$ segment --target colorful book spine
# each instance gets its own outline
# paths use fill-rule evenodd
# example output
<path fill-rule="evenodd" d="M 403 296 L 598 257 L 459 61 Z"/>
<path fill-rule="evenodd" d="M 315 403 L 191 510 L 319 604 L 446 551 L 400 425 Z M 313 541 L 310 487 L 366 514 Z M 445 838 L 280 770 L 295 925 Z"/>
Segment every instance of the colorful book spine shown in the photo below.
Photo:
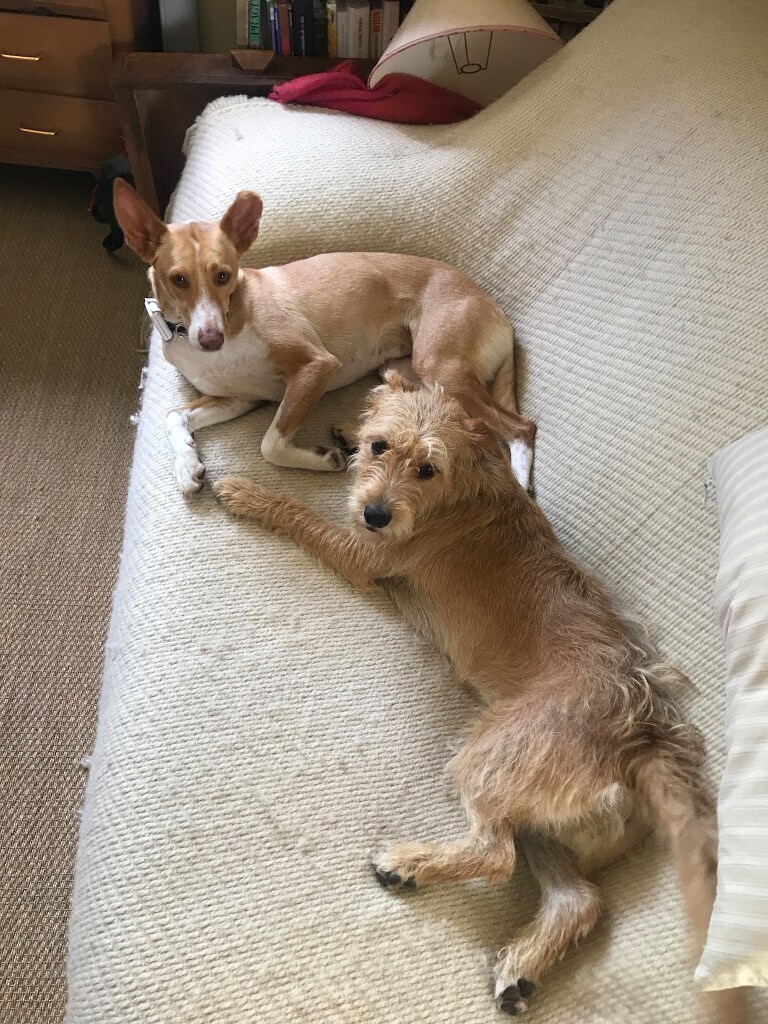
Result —
<path fill-rule="evenodd" d="M 383 50 L 382 42 L 383 36 L 383 9 L 382 0 L 371 0 L 370 5 L 370 57 L 377 60 L 382 56 Z"/>
<path fill-rule="evenodd" d="M 369 0 L 348 0 L 349 18 L 349 48 L 348 57 L 356 59 L 368 59 L 370 55 L 370 5 Z"/>
<path fill-rule="evenodd" d="M 248 0 L 247 25 L 247 35 L 249 47 L 259 48 L 262 43 L 262 5 L 261 0 Z"/>
<path fill-rule="evenodd" d="M 399 0 L 383 0 L 382 7 L 382 52 L 388 47 L 398 29 L 400 22 L 400 5 Z"/>
<path fill-rule="evenodd" d="M 329 58 L 336 58 L 339 56 L 338 39 L 338 19 L 337 4 L 336 0 L 327 0 L 326 7 L 327 19 L 326 23 L 327 27 L 327 49 Z"/>
<path fill-rule="evenodd" d="M 280 49 L 277 52 L 284 56 L 291 56 L 292 48 L 292 4 L 291 0 L 277 0 L 277 5 Z"/>
<path fill-rule="evenodd" d="M 277 8 L 277 0 L 268 0 L 267 5 L 267 10 L 269 30 L 269 41 L 272 49 L 276 54 L 280 54 L 280 45 L 279 24 Z"/>

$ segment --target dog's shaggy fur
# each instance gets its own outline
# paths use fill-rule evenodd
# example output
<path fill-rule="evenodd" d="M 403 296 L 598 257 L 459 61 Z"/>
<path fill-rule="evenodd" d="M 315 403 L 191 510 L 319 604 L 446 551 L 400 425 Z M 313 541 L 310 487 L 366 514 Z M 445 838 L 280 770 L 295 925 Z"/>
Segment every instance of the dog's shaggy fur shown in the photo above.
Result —
<path fill-rule="evenodd" d="M 361 589 L 382 585 L 449 657 L 459 677 L 477 691 L 486 705 L 452 766 L 470 823 L 466 836 L 450 844 L 398 841 L 381 855 L 374 867 L 379 882 L 390 889 L 481 877 L 495 883 L 512 875 L 521 849 L 542 889 L 542 905 L 534 921 L 498 957 L 495 994 L 500 1008 L 514 1015 L 525 1010 L 535 985 L 572 943 L 589 933 L 600 915 L 600 898 L 589 876 L 632 844 L 649 827 L 658 831 L 671 846 L 697 947 L 703 944 L 713 902 L 716 868 L 716 826 L 713 804 L 702 781 L 703 743 L 697 730 L 683 721 L 670 694 L 670 685 L 683 675 L 655 659 L 641 631 L 619 615 L 607 590 L 562 549 L 543 513 L 514 478 L 500 442 L 482 422 L 468 419 L 463 407 L 436 388 L 415 390 L 392 372 L 386 384 L 376 389 L 361 427 L 351 505 L 355 526 L 350 529 L 328 523 L 304 506 L 238 478 L 223 478 L 214 489 L 227 509 L 287 535 Z M 721 1021 L 743 1020 L 738 993 L 716 995 Z"/>

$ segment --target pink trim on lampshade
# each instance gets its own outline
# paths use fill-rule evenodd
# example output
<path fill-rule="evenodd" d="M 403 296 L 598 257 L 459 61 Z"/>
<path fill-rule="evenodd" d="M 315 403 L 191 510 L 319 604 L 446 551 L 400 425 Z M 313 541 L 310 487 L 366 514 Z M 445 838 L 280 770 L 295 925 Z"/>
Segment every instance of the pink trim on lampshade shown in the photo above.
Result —
<path fill-rule="evenodd" d="M 374 72 L 381 69 L 391 58 L 409 49 L 435 39 L 446 38 L 451 36 L 476 32 L 509 32 L 536 35 L 557 43 L 562 47 L 566 44 L 555 32 L 521 26 L 495 25 L 479 26 L 475 25 L 467 28 L 458 27 L 449 31 L 436 32 L 400 46 L 383 57 L 370 73 L 368 81 L 369 86 Z"/>

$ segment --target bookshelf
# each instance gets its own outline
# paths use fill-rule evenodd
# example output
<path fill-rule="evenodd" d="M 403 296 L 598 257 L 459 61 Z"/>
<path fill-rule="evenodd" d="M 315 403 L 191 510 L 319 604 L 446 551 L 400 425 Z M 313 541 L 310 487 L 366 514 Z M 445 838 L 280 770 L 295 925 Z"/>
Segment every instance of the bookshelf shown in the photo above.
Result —
<path fill-rule="evenodd" d="M 120 114 L 123 135 L 138 190 L 158 214 L 163 212 L 183 167 L 182 144 L 186 130 L 209 102 L 221 96 L 230 95 L 268 96 L 273 87 L 300 76 L 327 70 L 339 63 L 340 58 L 300 57 L 264 54 L 263 70 L 246 71 L 235 64 L 231 53 L 195 54 L 133 52 L 119 57 L 113 72 L 112 87 Z M 591 7 L 580 0 L 561 0 L 557 2 L 537 2 L 533 4 L 564 38 L 569 38 L 600 14 L 602 7 Z M 355 60 L 366 78 L 376 62 L 372 60 Z"/>

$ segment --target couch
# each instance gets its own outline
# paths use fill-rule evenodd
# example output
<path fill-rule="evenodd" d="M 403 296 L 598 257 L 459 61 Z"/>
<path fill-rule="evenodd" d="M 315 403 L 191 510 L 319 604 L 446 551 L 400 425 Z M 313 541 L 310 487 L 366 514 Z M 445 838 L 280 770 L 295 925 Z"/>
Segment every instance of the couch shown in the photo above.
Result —
<path fill-rule="evenodd" d="M 332 250 L 391 250 L 442 258 L 463 268 L 501 303 L 517 330 L 520 407 L 539 424 L 534 476 L 538 500 L 565 544 L 613 587 L 626 608 L 644 617 L 663 652 L 694 680 L 683 706 L 706 735 L 713 788 L 723 766 L 724 657 L 710 602 L 717 563 L 717 519 L 707 480 L 707 459 L 716 449 L 765 423 L 767 397 L 768 129 L 768 20 L 761 0 L 616 0 L 595 23 L 501 99 L 466 123 L 444 127 L 402 127 L 238 97 L 213 102 L 187 134 L 185 169 L 172 200 L 168 219 L 217 219 L 240 187 L 256 188 L 266 204 L 262 232 L 246 260 L 256 267 Z M 368 863 L 377 846 L 400 835 L 446 839 L 463 831 L 462 811 L 445 767 L 474 709 L 437 653 L 405 625 L 383 596 L 362 597 L 281 538 L 225 516 L 208 488 L 188 501 L 176 491 L 163 424 L 165 410 L 193 396 L 153 339 L 137 435 L 120 569 L 108 640 L 98 728 L 82 822 L 70 927 L 68 1024 L 294 1024 L 476 1024 L 497 1019 L 488 984 L 493 954 L 535 909 L 536 891 L 524 866 L 508 884 L 443 887 L 394 898 L 374 884 Z M 606 912 L 595 932 L 548 975 L 529 1012 L 543 1024 L 701 1024 L 711 1018 L 696 992 L 677 886 L 668 853 L 651 840 L 600 876 Z M 267 408 L 197 436 L 210 479 L 236 472 L 298 497 L 332 517 L 344 518 L 346 478 L 274 468 L 260 457 L 260 440 L 272 414 Z M 355 414 L 371 380 L 324 398 L 300 436 L 322 444 L 331 424 Z M 754 1018 L 768 1020 L 765 993 L 756 993 Z"/>

